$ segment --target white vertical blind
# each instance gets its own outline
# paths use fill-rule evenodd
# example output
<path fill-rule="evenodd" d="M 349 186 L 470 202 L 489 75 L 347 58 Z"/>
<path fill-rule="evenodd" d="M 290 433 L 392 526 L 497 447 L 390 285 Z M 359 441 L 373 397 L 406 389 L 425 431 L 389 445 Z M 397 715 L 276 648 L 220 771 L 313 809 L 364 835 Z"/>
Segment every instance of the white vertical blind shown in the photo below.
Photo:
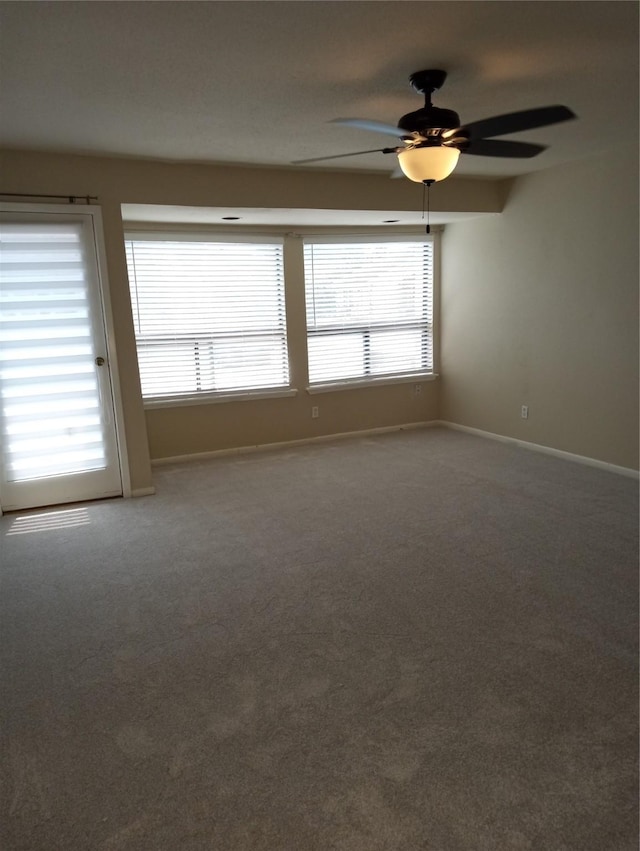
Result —
<path fill-rule="evenodd" d="M 0 382 L 3 452 L 6 482 L 17 482 L 102 469 L 106 464 L 100 394 L 94 363 L 88 277 L 81 223 L 49 224 L 1 223 L 0 228 Z"/>
<path fill-rule="evenodd" d="M 181 238 L 161 234 L 149 236 L 130 234 L 125 242 L 142 390 L 145 398 L 156 398 L 286 387 L 289 382 L 283 271 L 282 241 L 216 241 L 188 236 Z"/>
<path fill-rule="evenodd" d="M 418 373 L 433 372 L 432 314 L 433 310 L 433 243 L 425 240 L 387 241 L 357 240 L 305 240 L 304 250 L 309 370 L 310 385 Z"/>

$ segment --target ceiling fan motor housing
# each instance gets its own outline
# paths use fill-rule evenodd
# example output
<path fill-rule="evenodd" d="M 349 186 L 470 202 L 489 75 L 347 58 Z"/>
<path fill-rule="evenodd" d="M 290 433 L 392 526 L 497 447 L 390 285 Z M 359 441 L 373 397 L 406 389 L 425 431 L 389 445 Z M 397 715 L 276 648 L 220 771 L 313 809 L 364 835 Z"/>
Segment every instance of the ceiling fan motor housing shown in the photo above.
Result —
<path fill-rule="evenodd" d="M 460 120 L 458 114 L 451 110 L 430 106 L 409 113 L 401 117 L 398 123 L 398 127 L 410 133 L 416 132 L 426 136 L 433 135 L 429 130 L 452 129 L 460 127 Z"/>

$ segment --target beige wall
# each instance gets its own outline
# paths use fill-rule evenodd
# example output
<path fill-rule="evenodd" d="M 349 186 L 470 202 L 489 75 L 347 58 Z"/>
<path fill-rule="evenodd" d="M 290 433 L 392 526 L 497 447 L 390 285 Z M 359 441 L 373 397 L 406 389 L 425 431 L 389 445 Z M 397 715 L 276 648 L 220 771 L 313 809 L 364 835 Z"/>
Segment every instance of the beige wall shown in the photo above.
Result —
<path fill-rule="evenodd" d="M 605 155 L 515 179 L 502 216 L 448 225 L 442 243 L 441 343 L 441 416 L 445 420 L 632 468 L 638 467 L 638 157 L 635 145 Z M 530 405 L 529 420 L 519 418 L 522 404 Z"/>
<path fill-rule="evenodd" d="M 409 383 L 311 396 L 305 392 L 304 332 L 301 324 L 303 289 L 300 261 L 289 262 L 287 287 L 293 378 L 299 392 L 297 397 L 143 411 L 140 392 L 123 243 L 122 203 L 178 205 L 387 210 L 416 209 L 421 202 L 419 186 L 377 175 L 197 165 L 16 151 L 1 152 L 3 192 L 97 194 L 102 210 L 132 485 L 135 490 L 151 484 L 150 459 L 429 420 L 438 417 L 626 466 L 637 465 L 637 187 L 635 150 L 629 149 L 610 163 L 609 158 L 580 162 L 514 181 L 504 214 L 448 225 L 444 234 L 443 382 L 425 383 L 418 398 Z M 499 212 L 504 204 L 505 182 L 450 179 L 432 190 L 432 208 L 445 212 Z M 520 404 L 530 405 L 530 420 L 519 419 Z M 311 404 L 320 406 L 320 418 L 310 419 Z"/>
<path fill-rule="evenodd" d="M 438 383 L 424 383 L 421 396 L 413 395 L 413 385 L 407 384 L 339 392 L 310 397 L 304 389 L 304 334 L 301 326 L 303 286 L 299 262 L 288 269 L 288 317 L 292 334 L 291 352 L 298 397 L 204 405 L 144 411 L 141 400 L 123 241 L 122 203 L 198 206 L 258 207 L 381 210 L 418 210 L 422 201 L 420 187 L 403 180 L 390 181 L 385 174 L 352 174 L 274 169 L 214 166 L 4 150 L 0 160 L 3 192 L 97 195 L 103 212 L 105 242 L 132 484 L 134 490 L 151 485 L 150 457 L 157 458 L 429 420 L 438 417 Z M 452 179 L 432 189 L 431 209 L 446 212 L 499 212 L 503 202 L 500 182 Z M 320 418 L 312 420 L 310 414 L 311 404 L 320 406 Z"/>
<path fill-rule="evenodd" d="M 363 389 L 310 396 L 302 389 L 297 397 L 194 406 L 189 408 L 166 408 L 146 410 L 152 458 L 160 458 L 219 449 L 258 445 L 354 431 L 437 419 L 438 403 L 438 382 L 422 384 L 422 395 L 414 396 L 412 384 L 393 385 L 377 389 Z M 319 406 L 320 418 L 311 420 L 311 405 Z"/>

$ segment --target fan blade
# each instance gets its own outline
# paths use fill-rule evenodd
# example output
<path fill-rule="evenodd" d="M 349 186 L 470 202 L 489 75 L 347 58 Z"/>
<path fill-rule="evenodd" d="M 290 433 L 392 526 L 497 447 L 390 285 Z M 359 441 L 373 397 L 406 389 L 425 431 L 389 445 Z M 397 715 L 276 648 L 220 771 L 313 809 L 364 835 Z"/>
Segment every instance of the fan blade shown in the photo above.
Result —
<path fill-rule="evenodd" d="M 461 152 L 467 154 L 493 157 L 516 158 L 528 158 L 536 156 L 546 150 L 546 146 L 537 144 L 514 141 L 489 139 L 472 140 L 467 146 L 461 147 Z"/>
<path fill-rule="evenodd" d="M 330 123 L 334 123 L 346 126 L 350 126 L 370 131 L 394 136 L 398 138 L 405 136 L 411 136 L 412 134 L 398 127 L 371 120 L 352 118 L 339 118 L 331 121 Z"/>
<path fill-rule="evenodd" d="M 443 133 L 444 138 L 461 130 L 468 134 L 472 140 L 504 135 L 551 125 L 576 118 L 575 114 L 567 106 L 555 105 L 506 114 L 489 118 L 468 124 L 460 128 Z"/>
<path fill-rule="evenodd" d="M 292 161 L 292 164 L 300 164 L 316 162 L 346 157 L 354 156 L 371 153 L 395 153 L 397 149 L 395 148 L 384 148 L 382 149 L 376 149 L 346 153 L 348 154 L 333 155 Z"/>

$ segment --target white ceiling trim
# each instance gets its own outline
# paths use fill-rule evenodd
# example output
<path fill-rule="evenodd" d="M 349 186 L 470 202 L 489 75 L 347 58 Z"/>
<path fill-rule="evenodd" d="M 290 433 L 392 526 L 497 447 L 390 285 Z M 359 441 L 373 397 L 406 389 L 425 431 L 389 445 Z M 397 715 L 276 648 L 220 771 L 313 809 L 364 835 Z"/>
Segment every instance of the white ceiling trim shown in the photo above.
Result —
<path fill-rule="evenodd" d="M 388 228 L 409 227 L 413 228 L 424 227 L 426 223 L 420 211 L 347 210 L 243 208 L 201 207 L 140 204 L 122 204 L 122 219 L 126 223 L 147 224 L 175 224 L 217 226 L 231 229 L 235 227 L 348 227 L 352 226 Z M 431 212 L 430 223 L 435 226 L 452 223 L 479 216 L 498 215 L 494 213 L 462 212 Z M 238 221 L 224 221 L 229 216 L 238 217 Z"/>

